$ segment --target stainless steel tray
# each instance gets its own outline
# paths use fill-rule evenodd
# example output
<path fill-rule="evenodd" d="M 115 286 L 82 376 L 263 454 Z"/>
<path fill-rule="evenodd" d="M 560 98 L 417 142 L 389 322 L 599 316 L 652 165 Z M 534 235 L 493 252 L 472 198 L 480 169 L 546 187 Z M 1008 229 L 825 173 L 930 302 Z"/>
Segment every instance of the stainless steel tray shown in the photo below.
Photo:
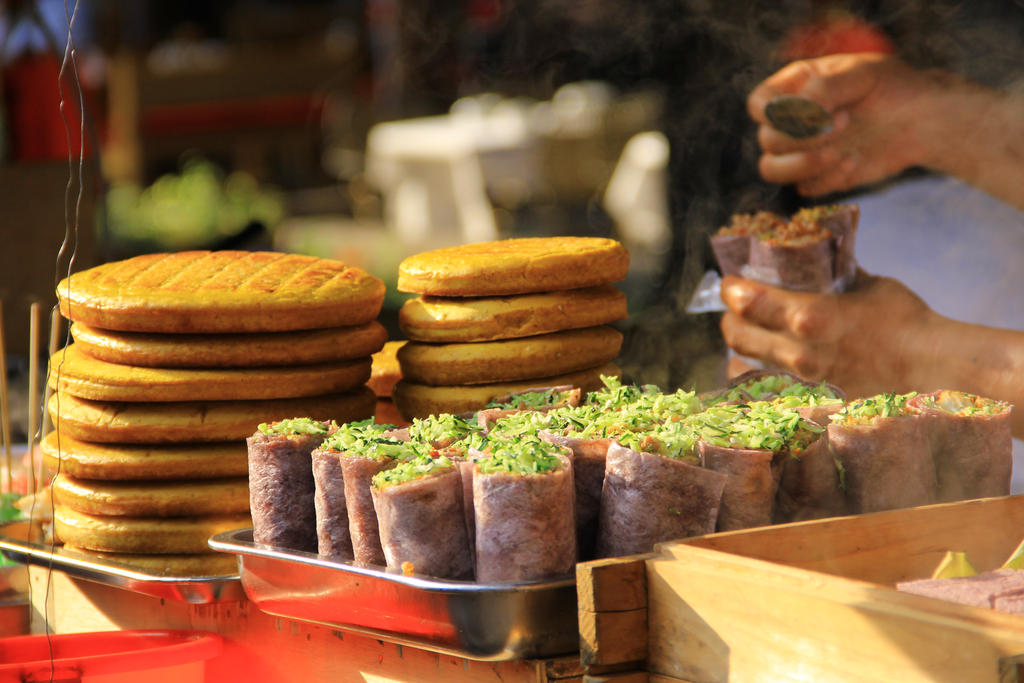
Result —
<path fill-rule="evenodd" d="M 51 568 L 75 577 L 167 600 L 196 604 L 205 604 L 226 601 L 236 601 L 244 597 L 238 574 L 191 577 L 166 576 L 150 573 L 128 565 L 66 551 L 62 548 L 31 540 L 40 537 L 37 530 L 34 534 L 32 525 L 25 520 L 0 525 L 0 551 L 7 558 L 18 562 Z"/>
<path fill-rule="evenodd" d="M 210 548 L 239 555 L 241 581 L 247 597 L 266 613 L 367 634 L 394 642 L 477 660 L 494 660 L 540 658 L 577 652 L 579 644 L 575 577 L 528 584 L 482 584 L 393 573 L 379 567 L 368 567 L 324 558 L 310 553 L 279 549 L 253 542 L 251 528 L 217 534 L 209 540 Z"/>

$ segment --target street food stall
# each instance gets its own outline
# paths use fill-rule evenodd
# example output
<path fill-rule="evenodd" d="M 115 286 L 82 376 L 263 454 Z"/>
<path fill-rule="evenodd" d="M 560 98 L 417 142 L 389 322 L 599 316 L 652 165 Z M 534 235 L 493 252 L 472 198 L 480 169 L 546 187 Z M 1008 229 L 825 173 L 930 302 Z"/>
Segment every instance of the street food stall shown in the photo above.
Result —
<path fill-rule="evenodd" d="M 989 373 L 1012 376 L 1017 321 L 965 318 L 979 341 L 967 371 L 914 375 L 906 353 L 943 344 L 946 319 L 896 281 L 867 274 L 885 259 L 905 260 L 885 237 L 894 221 L 938 223 L 919 193 L 960 196 L 944 220 L 1020 226 L 1023 200 L 986 175 L 966 179 L 1005 203 L 996 221 L 979 220 L 972 189 L 910 171 L 906 183 L 809 199 L 833 174 L 798 183 L 800 201 L 774 185 L 771 150 L 808 150 L 849 133 L 851 105 L 784 79 L 762 81 L 746 113 L 747 62 L 766 52 L 761 42 L 740 56 L 722 48 L 737 18 L 708 11 L 702 56 L 729 57 L 679 89 L 620 97 L 609 83 L 588 79 L 549 89 L 546 100 L 483 94 L 445 103 L 449 111 L 389 118 L 388 108 L 439 75 L 407 58 L 390 73 L 389 40 L 420 41 L 379 2 L 329 24 L 323 44 L 305 45 L 303 31 L 277 57 L 237 35 L 288 33 L 292 25 L 232 24 L 241 51 L 176 39 L 143 59 L 122 53 L 110 62 L 108 134 L 85 124 L 97 88 L 78 80 L 72 7 L 59 84 L 74 83 L 82 139 L 67 137 L 69 178 L 44 164 L 47 187 L 65 179 L 63 244 L 53 230 L 11 252 L 13 276 L 43 269 L 38 254 L 57 258 L 54 283 L 23 280 L 44 295 L 0 298 L 17 308 L 31 298 L 24 373 L 10 386 L 9 337 L 0 314 L 0 681 L 495 681 L 605 683 L 748 681 L 1021 680 L 1024 673 L 1024 514 L 1013 390 Z M 888 69 L 897 46 L 878 30 L 843 15 L 775 40 L 786 60 L 809 57 L 829 39 L 869 55 L 861 68 Z M 473 3 L 462 18 L 482 46 L 515 14 L 502 3 Z M 143 186 L 181 135 L 221 156 L 217 162 L 190 153 L 180 169 Z M 272 157 L 296 185 L 328 170 L 332 186 L 315 191 L 265 183 Z M 20 208 L 19 158 L 0 164 L 0 201 Z M 658 11 L 632 19 L 613 13 L 630 43 L 651 37 Z M 698 135 L 675 129 L 706 104 L 715 121 Z M 321 122 L 325 148 L 294 135 L 310 116 Z M 22 447 L 11 443 L 13 403 L 27 404 Z M 582 11 L 571 18 L 593 39 L 608 19 Z M 956 283 L 965 270 L 935 258 L 925 270 Z M 26 69 L 55 64 L 21 60 L 10 83 L 24 89 Z M 893 324 L 885 296 L 898 300 L 911 329 Z M 616 52 L 608 79 L 640 66 Z M 265 84 L 244 67 L 246 55 L 260 54 Z M 40 27 L 48 21 L 34 6 L 13 15 Z M 377 62 L 370 87 L 355 54 Z M 220 172 L 225 149 L 245 171 Z M 324 25 L 325 9 L 309 8 L 305 24 Z M 337 75 L 332 95 L 320 96 L 324 73 Z M 483 47 L 452 73 L 486 61 Z M 114 183 L 102 194 L 87 189 L 97 178 Z M 979 227 L 972 247 L 989 250 Z M 111 163 L 86 165 L 101 150 Z"/>

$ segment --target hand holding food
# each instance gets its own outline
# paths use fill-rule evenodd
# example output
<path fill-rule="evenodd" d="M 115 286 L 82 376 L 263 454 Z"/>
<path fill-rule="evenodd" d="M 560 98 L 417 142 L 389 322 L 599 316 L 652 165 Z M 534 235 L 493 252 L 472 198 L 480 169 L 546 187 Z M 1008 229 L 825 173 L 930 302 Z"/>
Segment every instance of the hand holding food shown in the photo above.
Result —
<path fill-rule="evenodd" d="M 806 196 L 819 196 L 881 181 L 916 165 L 950 174 L 1018 208 L 1024 208 L 1024 194 L 1019 179 L 1024 163 L 1024 99 L 1018 94 L 993 90 L 953 74 L 932 70 L 919 70 L 890 55 L 862 53 L 833 55 L 789 63 L 750 92 L 747 102 L 749 115 L 759 124 L 758 140 L 763 152 L 758 165 L 762 176 L 770 182 L 795 185 Z M 772 126 L 766 114 L 766 104 L 781 95 L 797 95 L 820 104 L 833 118 L 833 127 L 823 134 L 805 138 L 792 137 Z"/>

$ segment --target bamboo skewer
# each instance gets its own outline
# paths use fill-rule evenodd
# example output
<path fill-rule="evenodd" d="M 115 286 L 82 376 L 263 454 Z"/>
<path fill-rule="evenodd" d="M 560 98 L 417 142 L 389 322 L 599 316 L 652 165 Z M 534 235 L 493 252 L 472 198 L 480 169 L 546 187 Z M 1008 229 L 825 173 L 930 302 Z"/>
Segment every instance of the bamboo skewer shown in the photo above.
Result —
<path fill-rule="evenodd" d="M 40 306 L 39 302 L 32 302 L 30 309 L 30 331 L 28 416 L 28 490 L 31 494 L 37 490 L 37 484 L 34 452 L 36 436 L 38 428 L 39 386 L 39 344 Z"/>
<path fill-rule="evenodd" d="M 12 463 L 9 394 L 8 387 L 6 352 L 3 328 L 3 316 L 2 301 L 0 301 L 0 422 L 2 422 L 4 458 L 4 464 L 6 469 L 5 480 L 5 488 L 7 492 L 13 492 L 13 480 Z"/>

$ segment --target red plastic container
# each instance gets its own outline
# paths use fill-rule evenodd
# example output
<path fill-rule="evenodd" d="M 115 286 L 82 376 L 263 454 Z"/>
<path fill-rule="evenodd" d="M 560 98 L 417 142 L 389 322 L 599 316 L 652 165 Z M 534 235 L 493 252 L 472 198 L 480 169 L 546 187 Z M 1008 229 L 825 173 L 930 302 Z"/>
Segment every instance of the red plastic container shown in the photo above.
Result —
<path fill-rule="evenodd" d="M 201 683 L 204 679 L 204 661 L 220 654 L 223 646 L 222 638 L 214 633 L 184 630 L 126 630 L 118 631 L 52 635 L 48 638 L 42 635 L 20 636 L 0 639 L 0 683 L 26 683 L 39 682 L 68 683 L 80 681 L 84 683 L 122 683 L 142 681 L 149 683 Z"/>

